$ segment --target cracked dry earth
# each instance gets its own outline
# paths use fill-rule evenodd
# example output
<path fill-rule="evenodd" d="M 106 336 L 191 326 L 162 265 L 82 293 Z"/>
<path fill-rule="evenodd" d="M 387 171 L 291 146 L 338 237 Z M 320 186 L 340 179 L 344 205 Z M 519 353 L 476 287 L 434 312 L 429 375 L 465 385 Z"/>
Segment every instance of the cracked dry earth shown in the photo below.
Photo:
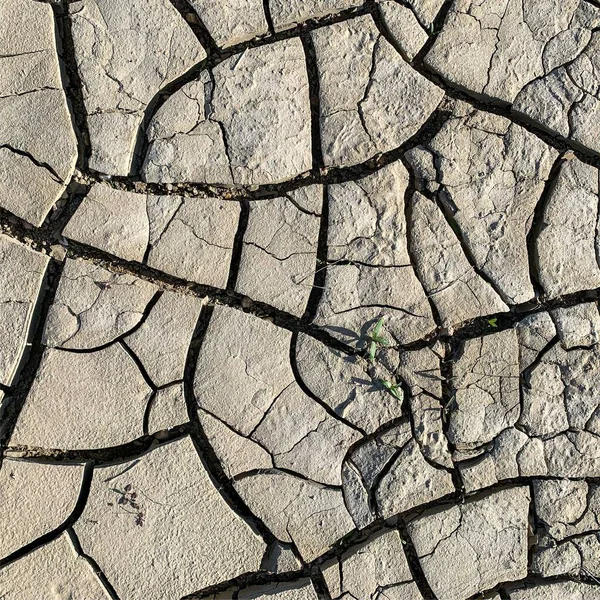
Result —
<path fill-rule="evenodd" d="M 0 22 L 0 600 L 159 600 L 184 599 L 353 600 L 594 600 L 600 595 L 600 5 L 593 0 L 1 0 Z"/>

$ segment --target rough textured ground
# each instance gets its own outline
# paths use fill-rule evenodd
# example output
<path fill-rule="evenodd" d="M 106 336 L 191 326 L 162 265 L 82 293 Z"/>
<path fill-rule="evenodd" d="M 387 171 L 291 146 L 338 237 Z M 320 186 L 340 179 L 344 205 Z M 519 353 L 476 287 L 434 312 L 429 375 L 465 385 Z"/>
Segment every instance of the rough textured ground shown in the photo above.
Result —
<path fill-rule="evenodd" d="M 600 600 L 600 2 L 592 0 L 1 0 L 0 16 L 0 600 L 177 600 L 181 599 L 356 600 Z"/>

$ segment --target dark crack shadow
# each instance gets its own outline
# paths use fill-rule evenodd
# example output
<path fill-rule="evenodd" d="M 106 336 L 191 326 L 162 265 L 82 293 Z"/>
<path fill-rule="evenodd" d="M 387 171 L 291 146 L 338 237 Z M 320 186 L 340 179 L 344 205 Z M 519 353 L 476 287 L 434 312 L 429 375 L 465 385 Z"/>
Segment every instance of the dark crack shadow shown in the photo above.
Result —
<path fill-rule="evenodd" d="M 8 445 L 20 413 L 23 408 L 30 388 L 36 376 L 44 350 L 42 343 L 43 333 L 49 309 L 54 300 L 63 265 L 54 261 L 49 261 L 45 281 L 41 289 L 33 315 L 30 329 L 29 352 L 25 350 L 18 372 L 20 372 L 16 385 L 11 386 L 10 397 L 6 398 L 0 409 L 0 450 L 4 451 Z M 0 468 L 3 456 L 0 456 Z"/>
<path fill-rule="evenodd" d="M 328 250 L 327 246 L 328 234 L 329 208 L 328 189 L 326 185 L 323 186 L 323 200 L 320 218 L 320 225 L 317 244 L 315 271 L 311 290 L 305 312 L 302 318 L 308 322 L 312 322 L 317 314 L 318 307 L 321 301 L 326 282 L 327 274 L 327 258 Z"/>
<path fill-rule="evenodd" d="M 543 190 L 536 204 L 532 218 L 532 221 L 526 239 L 526 245 L 529 263 L 530 278 L 537 298 L 541 297 L 545 295 L 543 288 L 540 282 L 540 277 L 538 265 L 537 241 L 544 226 L 543 217 L 546 207 L 552 195 L 565 160 L 563 155 L 559 155 L 552 166 Z"/>
<path fill-rule="evenodd" d="M 72 22 L 69 16 L 69 0 L 60 0 L 59 2 L 51 3 L 55 16 L 58 52 L 61 60 L 61 75 L 63 86 L 67 99 L 78 145 L 78 154 L 77 167 L 81 170 L 87 171 L 91 154 L 90 139 L 86 113 L 82 90 L 83 86 L 81 78 L 78 71 L 73 40 Z"/>
<path fill-rule="evenodd" d="M 234 293 L 239 273 L 244 244 L 244 237 L 248 226 L 250 211 L 250 206 L 248 200 L 242 199 L 240 202 L 240 212 L 238 224 L 234 240 L 230 265 L 230 269 L 226 286 L 226 292 Z"/>

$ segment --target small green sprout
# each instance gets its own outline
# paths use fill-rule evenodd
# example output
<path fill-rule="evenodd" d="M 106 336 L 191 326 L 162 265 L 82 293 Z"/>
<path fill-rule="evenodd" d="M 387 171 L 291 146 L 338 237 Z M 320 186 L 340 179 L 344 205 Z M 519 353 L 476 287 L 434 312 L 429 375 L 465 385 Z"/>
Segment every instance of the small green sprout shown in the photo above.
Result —
<path fill-rule="evenodd" d="M 495 328 L 497 327 L 497 323 L 498 319 L 494 317 L 494 318 L 487 319 L 490 326 Z"/>
<path fill-rule="evenodd" d="M 382 336 L 381 332 L 383 327 L 384 317 L 381 317 L 375 325 L 370 335 L 370 340 L 369 349 L 368 353 L 371 364 L 374 364 L 378 346 L 388 346 L 388 340 Z"/>
<path fill-rule="evenodd" d="M 391 382 L 387 380 L 379 379 L 381 385 L 393 396 L 397 399 L 401 401 L 403 400 L 400 385 Z"/>
<path fill-rule="evenodd" d="M 377 350 L 377 346 L 376 342 L 372 341 L 371 340 L 369 347 L 369 360 L 371 364 L 375 364 L 375 359 Z"/>
<path fill-rule="evenodd" d="M 384 317 L 381 317 L 378 321 L 374 327 L 371 335 L 371 339 L 376 342 L 384 346 L 388 344 L 387 340 L 381 336 L 381 332 L 383 327 Z"/>

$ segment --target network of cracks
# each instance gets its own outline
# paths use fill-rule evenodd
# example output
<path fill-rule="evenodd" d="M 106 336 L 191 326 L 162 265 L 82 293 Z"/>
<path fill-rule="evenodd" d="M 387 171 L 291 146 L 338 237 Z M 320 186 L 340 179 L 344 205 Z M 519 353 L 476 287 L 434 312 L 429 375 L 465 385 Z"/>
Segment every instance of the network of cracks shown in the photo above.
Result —
<path fill-rule="evenodd" d="M 5 0 L 0 7 L 0 518 L 0 599 L 197 599 L 347 600 L 600 599 L 600 56 L 600 5 L 589 0 L 132 0 Z"/>

